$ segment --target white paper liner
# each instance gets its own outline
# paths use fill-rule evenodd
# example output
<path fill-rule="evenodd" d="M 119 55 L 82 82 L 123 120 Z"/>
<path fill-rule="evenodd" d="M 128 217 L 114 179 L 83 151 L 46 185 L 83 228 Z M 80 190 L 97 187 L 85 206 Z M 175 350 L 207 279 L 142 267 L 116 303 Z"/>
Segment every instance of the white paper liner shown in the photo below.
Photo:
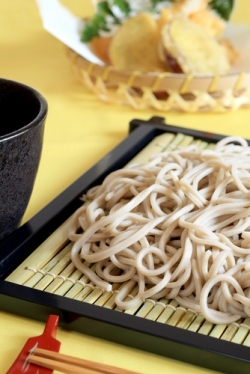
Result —
<path fill-rule="evenodd" d="M 81 42 L 80 38 L 80 34 L 84 24 L 84 21 L 78 18 L 74 15 L 65 7 L 57 0 L 36 0 L 38 6 L 44 29 L 58 39 L 64 44 L 69 47 L 80 55 L 85 58 L 89 61 L 101 65 L 105 65 L 89 48 L 88 44 Z"/>

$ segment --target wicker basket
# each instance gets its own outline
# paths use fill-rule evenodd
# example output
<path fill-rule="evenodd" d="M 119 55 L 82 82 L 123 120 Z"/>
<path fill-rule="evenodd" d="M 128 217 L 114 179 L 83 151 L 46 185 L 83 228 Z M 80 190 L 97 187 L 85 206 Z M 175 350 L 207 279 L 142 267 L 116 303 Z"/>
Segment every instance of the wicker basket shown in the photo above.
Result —
<path fill-rule="evenodd" d="M 196 112 L 207 111 L 224 112 L 250 106 L 250 72 L 233 73 L 221 76 L 207 77 L 195 77 L 191 75 L 166 73 L 146 73 L 121 71 L 111 66 L 103 66 L 95 64 L 91 62 L 79 55 L 71 49 L 67 49 L 67 54 L 71 62 L 79 80 L 98 96 L 101 100 L 121 105 L 128 105 L 138 110 L 149 109 L 155 109 L 161 111 L 173 111 Z"/>

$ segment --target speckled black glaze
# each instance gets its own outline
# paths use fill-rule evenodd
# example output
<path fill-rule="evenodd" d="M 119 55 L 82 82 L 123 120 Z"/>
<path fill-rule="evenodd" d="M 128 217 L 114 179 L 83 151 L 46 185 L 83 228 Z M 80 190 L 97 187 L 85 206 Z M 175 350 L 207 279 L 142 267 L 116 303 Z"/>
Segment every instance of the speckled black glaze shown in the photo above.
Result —
<path fill-rule="evenodd" d="M 0 79 L 0 183 L 0 240 L 18 227 L 28 204 L 34 184 L 40 160 L 42 148 L 45 121 L 47 113 L 47 102 L 37 91 L 23 84 L 4 79 Z"/>

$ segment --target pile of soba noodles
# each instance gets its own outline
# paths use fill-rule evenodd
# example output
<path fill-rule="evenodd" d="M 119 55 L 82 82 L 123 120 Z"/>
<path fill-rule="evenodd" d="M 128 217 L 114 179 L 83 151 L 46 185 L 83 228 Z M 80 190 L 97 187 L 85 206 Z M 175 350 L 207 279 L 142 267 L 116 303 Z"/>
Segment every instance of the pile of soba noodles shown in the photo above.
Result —
<path fill-rule="evenodd" d="M 128 309 L 140 304 L 146 299 L 158 300 L 162 298 L 173 299 L 181 306 L 201 314 L 212 323 L 230 323 L 250 315 L 250 148 L 244 138 L 228 137 L 218 142 L 214 150 L 199 150 L 194 146 L 153 155 L 147 164 L 134 164 L 109 174 L 101 185 L 90 189 L 84 197 L 87 202 L 73 216 L 68 236 L 74 243 L 71 255 L 74 265 L 97 286 L 111 292 L 113 283 L 124 283 L 115 300 L 119 309 Z M 134 298 L 126 297 L 137 286 L 138 291 Z M 84 260 L 95 265 L 93 270 L 84 264 Z M 82 232 L 78 233 L 81 226 Z"/>

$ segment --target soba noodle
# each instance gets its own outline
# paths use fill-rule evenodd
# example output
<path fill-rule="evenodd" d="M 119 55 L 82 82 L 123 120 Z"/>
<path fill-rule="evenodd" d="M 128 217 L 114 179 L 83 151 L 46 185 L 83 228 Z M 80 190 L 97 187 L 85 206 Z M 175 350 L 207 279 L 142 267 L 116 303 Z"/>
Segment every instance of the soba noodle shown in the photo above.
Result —
<path fill-rule="evenodd" d="M 240 318 L 250 316 L 250 148 L 244 138 L 228 137 L 217 143 L 215 150 L 199 150 L 194 146 L 153 155 L 147 164 L 134 164 L 109 174 L 101 185 L 89 190 L 84 198 L 86 202 L 73 216 L 69 233 L 70 240 L 74 241 L 71 256 L 74 265 L 97 286 L 111 292 L 113 283 L 125 283 L 116 296 L 116 304 L 121 310 L 135 307 L 146 299 L 158 300 L 163 297 L 175 300 L 181 306 L 201 314 L 212 323 L 232 323 Z M 126 298 L 137 284 L 138 291 L 134 298 Z M 95 265 L 94 270 L 85 265 L 84 261 Z M 230 144 L 236 141 L 238 145 Z"/>

